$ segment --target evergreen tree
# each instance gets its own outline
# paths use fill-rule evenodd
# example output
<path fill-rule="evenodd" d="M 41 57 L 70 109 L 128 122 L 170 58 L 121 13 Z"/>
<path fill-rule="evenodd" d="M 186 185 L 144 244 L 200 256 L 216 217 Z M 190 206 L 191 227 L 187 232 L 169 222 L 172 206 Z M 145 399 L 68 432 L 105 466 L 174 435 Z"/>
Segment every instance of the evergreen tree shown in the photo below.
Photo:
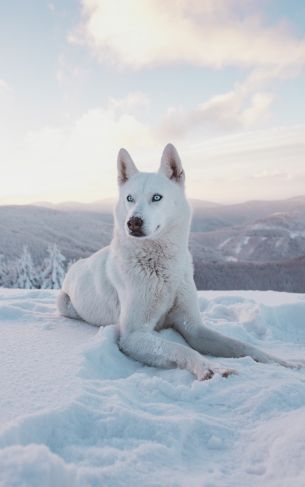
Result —
<path fill-rule="evenodd" d="M 0 287 L 10 288 L 15 287 L 16 287 L 16 261 L 14 260 L 6 261 L 3 255 L 0 255 Z"/>
<path fill-rule="evenodd" d="M 30 289 L 38 287 L 37 279 L 35 270 L 33 264 L 32 258 L 30 253 L 28 250 L 27 246 L 24 246 L 21 257 L 17 260 L 16 267 L 16 287 L 19 288 Z"/>
<path fill-rule="evenodd" d="M 6 263 L 6 282 L 5 287 L 9 288 L 13 288 L 16 287 L 17 273 L 16 260 L 11 260 Z"/>
<path fill-rule="evenodd" d="M 64 263 L 66 259 L 61 253 L 58 248 L 56 244 L 48 245 L 48 257 L 44 260 L 41 281 L 41 287 L 45 289 L 60 289 L 65 275 L 65 267 Z"/>
<path fill-rule="evenodd" d="M 0 256 L 0 287 L 7 287 L 8 285 L 8 267 L 3 255 L 1 253 Z"/>

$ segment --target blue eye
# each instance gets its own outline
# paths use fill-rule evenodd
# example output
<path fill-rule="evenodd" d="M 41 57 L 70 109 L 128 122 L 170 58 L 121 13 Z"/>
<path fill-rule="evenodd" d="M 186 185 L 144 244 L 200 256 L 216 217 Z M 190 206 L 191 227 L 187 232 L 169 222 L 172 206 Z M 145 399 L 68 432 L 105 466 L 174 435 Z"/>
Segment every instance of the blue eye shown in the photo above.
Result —
<path fill-rule="evenodd" d="M 128 202 L 134 202 L 134 198 L 129 194 L 126 199 L 127 199 Z"/>
<path fill-rule="evenodd" d="M 161 200 L 162 199 L 162 195 L 158 194 L 154 194 L 152 198 L 152 202 L 156 202 Z"/>

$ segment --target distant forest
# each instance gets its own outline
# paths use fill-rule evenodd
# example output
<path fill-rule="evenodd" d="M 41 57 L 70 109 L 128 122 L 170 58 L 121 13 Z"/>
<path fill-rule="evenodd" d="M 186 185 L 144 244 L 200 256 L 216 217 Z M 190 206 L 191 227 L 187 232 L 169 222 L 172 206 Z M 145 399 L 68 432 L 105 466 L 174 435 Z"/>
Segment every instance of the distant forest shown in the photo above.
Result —
<path fill-rule="evenodd" d="M 194 259 L 194 276 L 196 285 L 199 290 L 269 290 L 301 293 L 305 293 L 305 255 L 288 261 L 280 262 L 263 263 L 237 262 L 207 262 Z"/>

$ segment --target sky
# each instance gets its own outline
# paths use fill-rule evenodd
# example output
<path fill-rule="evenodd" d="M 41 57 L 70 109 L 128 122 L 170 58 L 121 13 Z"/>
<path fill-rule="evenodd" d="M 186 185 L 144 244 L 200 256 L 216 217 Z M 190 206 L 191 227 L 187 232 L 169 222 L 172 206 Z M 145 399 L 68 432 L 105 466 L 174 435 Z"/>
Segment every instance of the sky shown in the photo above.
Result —
<path fill-rule="evenodd" d="M 28 0 L 24 2 L 12 0 L 0 4 L 0 204 L 21 204 L 42 201 L 58 202 L 71 200 L 88 202 L 115 196 L 117 191 L 116 176 L 116 157 L 120 147 L 126 147 L 140 170 L 153 171 L 158 169 L 163 148 L 168 141 L 174 143 L 181 157 L 186 173 L 187 194 L 191 197 L 217 202 L 230 203 L 254 199 L 281 199 L 305 194 L 305 2 L 298 0 L 98 0 Z"/>

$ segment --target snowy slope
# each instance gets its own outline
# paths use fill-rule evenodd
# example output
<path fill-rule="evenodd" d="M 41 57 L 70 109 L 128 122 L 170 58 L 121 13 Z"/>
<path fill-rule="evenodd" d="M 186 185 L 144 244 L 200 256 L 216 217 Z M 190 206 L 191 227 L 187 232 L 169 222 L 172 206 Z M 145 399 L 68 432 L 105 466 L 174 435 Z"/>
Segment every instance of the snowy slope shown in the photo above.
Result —
<path fill-rule="evenodd" d="M 218 229 L 214 231 L 191 233 L 191 246 L 194 257 L 207 261 L 215 260 L 219 261 L 264 263 L 271 262 L 282 262 L 305 255 L 305 210 L 271 214 L 264 218 L 256 220 L 245 225 Z"/>
<path fill-rule="evenodd" d="M 193 209 L 192 232 L 192 245 L 195 256 L 209 261 L 215 259 L 219 260 L 228 259 L 268 262 L 287 259 L 300 256 L 305 254 L 305 219 L 305 196 L 277 201 L 254 201 L 231 205 L 219 205 L 200 200 L 190 200 Z M 0 205 L 0 252 L 8 260 L 14 260 L 20 256 L 23 245 L 27 244 L 35 262 L 40 262 L 45 256 L 48 244 L 56 243 L 68 261 L 88 255 L 110 242 L 112 234 L 112 215 L 113 201 L 103 200 L 88 204 L 70 202 L 55 205 L 41 202 L 41 206 L 29 205 Z"/>
<path fill-rule="evenodd" d="M 159 370 L 144 366 L 121 354 L 116 344 L 116 330 L 114 325 L 103 330 L 78 322 L 58 317 L 54 307 L 55 291 L 0 290 L 0 487 L 123 486 L 171 486 L 234 487 L 238 486 L 301 487 L 305 486 L 305 370 L 292 370 L 273 365 L 256 364 L 250 358 L 222 360 L 228 365 L 238 369 L 239 375 L 224 379 L 218 376 L 207 382 L 198 382 L 190 373 L 180 370 Z M 229 335 L 248 341 L 285 358 L 305 359 L 305 296 L 270 292 L 200 292 L 199 296 L 203 319 L 211 326 Z M 169 339 L 182 340 L 170 331 L 165 331 Z"/>

